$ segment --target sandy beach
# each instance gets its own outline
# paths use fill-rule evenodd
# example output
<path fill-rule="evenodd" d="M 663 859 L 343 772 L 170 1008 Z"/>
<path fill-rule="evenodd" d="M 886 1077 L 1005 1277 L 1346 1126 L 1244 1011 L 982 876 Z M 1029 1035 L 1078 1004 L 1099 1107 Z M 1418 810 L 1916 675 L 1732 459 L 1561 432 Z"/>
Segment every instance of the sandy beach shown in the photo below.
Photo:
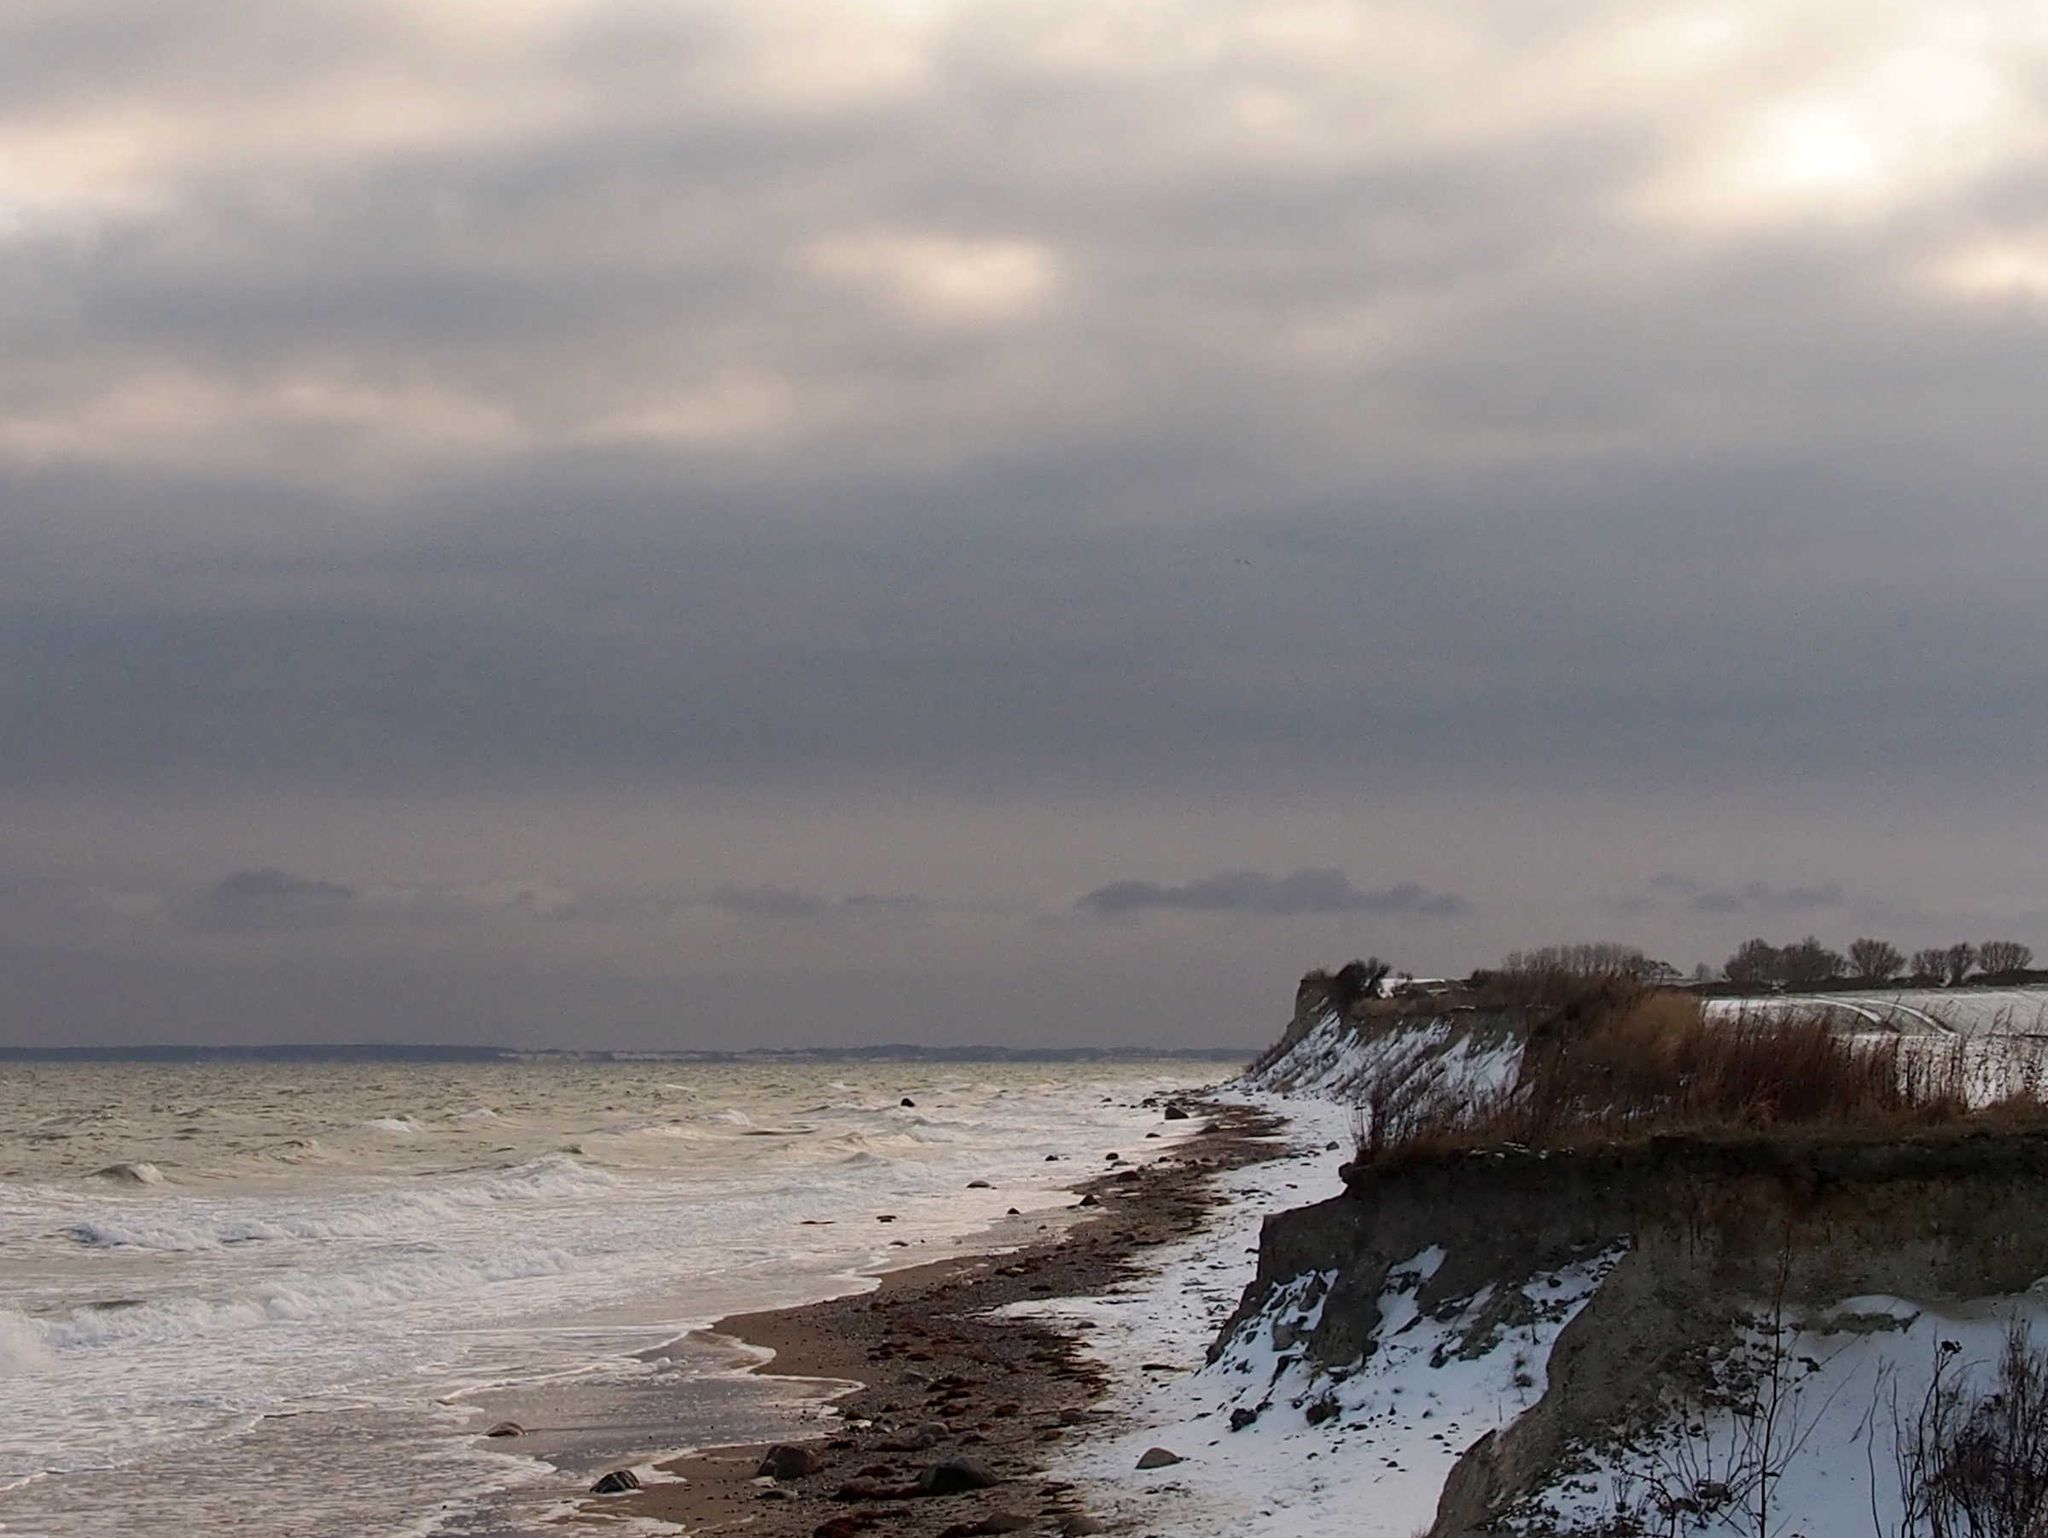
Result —
<path fill-rule="evenodd" d="M 812 1471 L 779 1481 L 757 1477 L 765 1445 L 715 1448 L 660 1463 L 639 1492 L 588 1501 L 572 1521 L 603 1524 L 621 1515 L 677 1523 L 694 1533 L 819 1534 L 832 1538 L 873 1530 L 916 1535 L 1048 1530 L 1077 1534 L 1100 1530 L 1071 1484 L 1041 1476 L 1063 1443 L 1082 1437 L 1102 1418 L 1107 1376 L 1078 1349 L 1088 1324 L 1000 1316 L 1007 1305 L 1095 1295 L 1141 1271 L 1145 1252 L 1196 1233 L 1217 1201 L 1216 1176 L 1282 1152 L 1279 1119 L 1240 1105 L 1196 1105 L 1205 1127 L 1150 1163 L 1121 1162 L 1077 1188 L 1095 1214 L 1046 1239 L 1001 1253 L 955 1258 L 886 1273 L 875 1291 L 801 1307 L 726 1317 L 710 1333 L 773 1352 L 758 1372 L 852 1383 L 815 1439 L 802 1444 Z M 922 1493 L 933 1468 L 971 1459 L 987 1486 L 941 1494 Z"/>

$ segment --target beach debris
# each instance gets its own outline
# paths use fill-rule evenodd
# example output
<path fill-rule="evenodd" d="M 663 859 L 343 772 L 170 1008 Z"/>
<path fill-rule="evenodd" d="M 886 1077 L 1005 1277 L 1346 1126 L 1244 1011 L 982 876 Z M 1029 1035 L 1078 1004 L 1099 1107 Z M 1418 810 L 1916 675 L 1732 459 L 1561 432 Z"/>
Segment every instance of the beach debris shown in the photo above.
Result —
<path fill-rule="evenodd" d="M 766 1451 L 759 1463 L 756 1476 L 784 1480 L 796 1479 L 816 1472 L 823 1466 L 823 1460 L 809 1448 L 794 1444 L 776 1444 Z"/>
<path fill-rule="evenodd" d="M 896 1221 L 896 1214 L 878 1214 L 876 1220 L 881 1223 L 891 1223 Z"/>
<path fill-rule="evenodd" d="M 641 1489 L 641 1484 L 636 1474 L 630 1469 L 619 1469 L 605 1473 L 590 1486 L 590 1493 L 604 1495 L 624 1493 Z"/>
<path fill-rule="evenodd" d="M 482 1434 L 488 1438 L 507 1438 L 525 1435 L 525 1428 L 515 1421 L 505 1420 L 495 1424 Z"/>
<path fill-rule="evenodd" d="M 1000 1482 L 999 1477 L 985 1464 L 975 1458 L 963 1456 L 945 1460 L 931 1466 L 920 1476 L 917 1487 L 918 1493 L 930 1496 L 939 1496 L 992 1487 Z"/>
<path fill-rule="evenodd" d="M 1141 1455 L 1137 1461 L 1136 1466 L 1141 1471 L 1175 1465 L 1185 1460 L 1181 1456 L 1161 1447 L 1154 1446 Z"/>

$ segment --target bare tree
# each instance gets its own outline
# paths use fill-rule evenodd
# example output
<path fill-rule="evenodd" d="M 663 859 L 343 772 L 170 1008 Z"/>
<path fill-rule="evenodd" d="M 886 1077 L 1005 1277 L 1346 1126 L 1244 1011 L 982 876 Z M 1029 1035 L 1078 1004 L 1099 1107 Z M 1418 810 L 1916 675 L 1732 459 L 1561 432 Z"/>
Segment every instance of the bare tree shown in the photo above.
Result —
<path fill-rule="evenodd" d="M 1744 943 L 1725 964 L 1724 972 L 1729 982 L 1741 986 L 1758 986 L 1783 979 L 1784 975 L 1781 952 L 1760 937 Z"/>
<path fill-rule="evenodd" d="M 1669 968 L 1651 959 L 1638 947 L 1614 942 L 1582 942 L 1511 952 L 1504 958 L 1501 968 L 1504 973 L 1524 975 L 1549 973 L 1591 977 L 1619 975 L 1643 978 Z"/>
<path fill-rule="evenodd" d="M 1914 953 L 1910 964 L 1913 977 L 1930 979 L 1938 985 L 1947 974 L 1947 951 L 1938 947 L 1920 949 Z"/>
<path fill-rule="evenodd" d="M 1850 969 L 1857 979 L 1867 984 L 1879 984 L 1896 975 L 1905 964 L 1905 958 L 1897 948 L 1884 941 L 1860 937 L 1849 946 L 1848 955 Z"/>
<path fill-rule="evenodd" d="M 1797 944 L 1786 947 L 1780 954 L 1780 973 L 1789 985 L 1809 987 L 1833 979 L 1841 974 L 1844 965 L 1842 955 L 1826 947 L 1815 937 L 1810 935 Z"/>
<path fill-rule="evenodd" d="M 1979 964 L 1985 975 L 2000 976 L 2022 972 L 2030 967 L 2033 957 L 2031 949 L 2025 945 L 2015 941 L 1993 941 L 1981 943 L 1978 956 Z"/>
<path fill-rule="evenodd" d="M 1950 986 L 1956 986 L 1965 981 L 1978 959 L 1976 948 L 1967 942 L 1959 942 L 1948 947 L 1944 955 L 1946 979 Z"/>

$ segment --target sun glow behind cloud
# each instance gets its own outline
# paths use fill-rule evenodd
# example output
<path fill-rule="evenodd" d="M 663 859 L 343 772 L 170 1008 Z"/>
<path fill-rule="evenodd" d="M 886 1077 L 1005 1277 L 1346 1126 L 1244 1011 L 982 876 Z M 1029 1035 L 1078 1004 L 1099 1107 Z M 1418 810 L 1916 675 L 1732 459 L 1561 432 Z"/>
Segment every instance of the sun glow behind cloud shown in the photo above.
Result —
<path fill-rule="evenodd" d="M 1756 80 L 1746 91 L 1739 76 L 1692 128 L 1680 129 L 1677 154 L 1646 190 L 1645 207 L 1655 216 L 1707 230 L 1737 231 L 1790 222 L 1893 219 L 1948 196 L 2012 160 L 2041 148 L 2048 125 L 2038 96 L 2026 87 L 2028 61 L 2009 33 L 1954 25 L 1947 13 L 1929 10 L 1923 19 L 1892 17 L 1861 33 L 1844 28 L 1839 47 L 1808 45 L 1802 58 L 1799 26 L 1772 35 L 1771 42 L 1791 52 L 1789 62 L 1758 42 L 1720 53 L 1727 66 Z M 1827 24 L 1819 15 L 1806 18 L 1813 29 Z"/>

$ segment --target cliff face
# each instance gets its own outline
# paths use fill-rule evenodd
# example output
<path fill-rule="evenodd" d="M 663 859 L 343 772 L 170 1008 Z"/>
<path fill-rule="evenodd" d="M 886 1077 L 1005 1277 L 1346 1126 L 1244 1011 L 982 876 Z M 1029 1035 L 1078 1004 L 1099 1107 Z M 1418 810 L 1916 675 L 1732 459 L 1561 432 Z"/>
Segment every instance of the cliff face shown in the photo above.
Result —
<path fill-rule="evenodd" d="M 2045 1306 L 2034 1285 L 2048 1273 L 2048 1132 L 1971 1133 L 1859 1139 L 1788 1134 L 1713 1140 L 1670 1138 L 1588 1151 L 1465 1153 L 1352 1170 L 1343 1196 L 1266 1220 L 1256 1276 L 1211 1352 L 1212 1372 L 1239 1384 L 1231 1425 L 1295 1416 L 1334 1429 L 1325 1455 L 1383 1464 L 1386 1478 L 1421 1471 L 1442 1482 L 1432 1538 L 1515 1533 L 1537 1538 L 1666 1529 L 1676 1512 L 1710 1525 L 1719 1503 L 1778 1502 L 1809 1538 L 1870 1531 L 1870 1503 L 1896 1499 L 1880 1488 L 1872 1408 L 1885 1391 L 1913 1400 L 1939 1345 Z M 1511 1085 L 1521 1038 L 1512 1020 L 1449 1012 L 1388 1020 L 1315 1012 L 1249 1078 L 1255 1087 L 1349 1099 L 1403 1075 Z M 1766 1398 L 1785 1404 L 1774 1430 L 1758 1433 L 1755 1406 Z M 1791 1467 L 1792 1427 L 1804 1462 Z"/>
<path fill-rule="evenodd" d="M 1377 1092 L 1401 1095 L 1436 1086 L 1476 1099 L 1512 1086 L 1519 1071 L 1526 1032 L 1520 1018 L 1508 1012 L 1453 1005 L 1437 1007 L 1426 1001 L 1377 1001 L 1361 1010 L 1331 1010 L 1318 995 L 1303 998 L 1280 1043 L 1255 1064 L 1239 1082 L 1247 1089 L 1364 1104 Z"/>
<path fill-rule="evenodd" d="M 1472 1156 L 1356 1176 L 1344 1197 L 1270 1218 L 1263 1231 L 1258 1275 L 1217 1346 L 1219 1356 L 1302 1305 L 1304 1277 L 1316 1279 L 1313 1321 L 1279 1333 L 1313 1374 L 1368 1377 L 1392 1338 L 1430 1320 L 1443 1332 L 1438 1365 L 1519 1349 L 1532 1394 L 1516 1416 L 1477 1439 L 1449 1472 L 1434 1538 L 1494 1532 L 1579 1450 L 1611 1444 L 1652 1420 L 1700 1363 L 1730 1341 L 1762 1306 L 1816 1319 L 1859 1297 L 1943 1300 L 2021 1294 L 2048 1271 L 2048 1134 L 1847 1145 L 1668 1141 L 1597 1154 Z M 1558 1280 L 1592 1277 L 1590 1288 Z"/>

